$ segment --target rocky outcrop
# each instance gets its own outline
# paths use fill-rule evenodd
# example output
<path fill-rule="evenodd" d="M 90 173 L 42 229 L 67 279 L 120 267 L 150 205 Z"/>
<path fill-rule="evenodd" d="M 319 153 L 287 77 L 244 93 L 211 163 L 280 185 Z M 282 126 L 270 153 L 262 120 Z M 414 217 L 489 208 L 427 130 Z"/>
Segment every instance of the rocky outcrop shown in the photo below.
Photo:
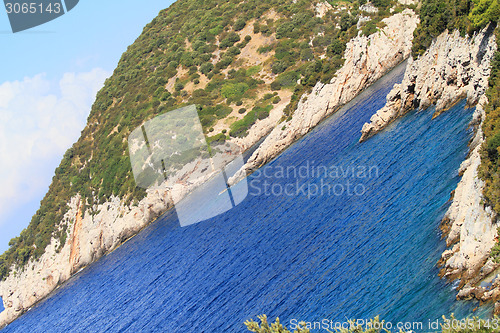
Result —
<path fill-rule="evenodd" d="M 461 165 L 459 171 L 462 177 L 454 193 L 453 200 L 444 218 L 441 226 L 446 237 L 446 242 L 449 249 L 443 253 L 439 264 L 443 267 L 440 274 L 450 280 L 459 280 L 457 299 L 470 299 L 474 298 L 482 302 L 495 301 L 495 314 L 500 312 L 500 280 L 498 276 L 500 272 L 500 264 L 493 261 L 490 255 L 491 251 L 497 240 L 497 229 L 500 225 L 497 221 L 496 214 L 491 208 L 483 204 L 483 193 L 484 183 L 478 176 L 478 168 L 481 162 L 480 149 L 484 140 L 481 126 L 485 116 L 483 107 L 487 102 L 487 97 L 481 96 L 473 118 L 472 125 L 476 127 L 476 134 L 471 142 L 469 156 Z"/>
<path fill-rule="evenodd" d="M 470 126 L 474 127 L 475 134 L 470 143 L 468 157 L 460 166 L 459 173 L 462 177 L 453 194 L 453 200 L 441 224 L 448 249 L 443 253 L 439 264 L 442 268 L 440 275 L 451 281 L 459 279 L 457 299 L 475 298 L 481 301 L 496 300 L 500 299 L 500 280 L 497 275 L 500 265 L 493 262 L 490 257 L 491 250 L 496 241 L 498 225 L 493 210 L 483 204 L 483 192 L 484 182 L 478 177 L 478 168 L 481 162 L 480 149 L 484 139 L 481 127 L 485 116 L 484 109 L 488 99 L 483 95 L 488 87 L 492 59 L 496 50 L 496 44 L 493 27 L 489 26 L 471 37 L 461 37 L 458 31 L 451 33 L 445 32 L 438 37 L 424 54 L 416 60 L 409 60 L 402 84 L 396 84 L 387 97 L 387 104 L 372 116 L 369 123 L 364 124 L 360 141 L 364 141 L 383 129 L 391 122 L 416 108 L 425 109 L 435 103 L 435 117 L 461 99 L 466 98 L 469 106 L 477 105 Z M 500 309 L 500 303 L 495 306 Z"/>
<path fill-rule="evenodd" d="M 247 172 L 252 172 L 275 157 L 292 143 L 307 133 L 321 121 L 333 113 L 341 106 L 351 100 L 366 87 L 377 80 L 399 63 L 406 59 L 410 54 L 414 29 L 418 23 L 418 16 L 411 10 L 407 9 L 384 20 L 386 26 L 380 31 L 369 36 L 359 36 L 352 39 L 348 44 L 344 55 L 345 61 L 344 65 L 328 85 L 318 82 L 309 94 L 305 94 L 301 99 L 291 119 L 281 123 L 273 129 L 265 140 L 253 154 L 242 169 L 235 176 L 230 179 L 231 184 L 246 176 Z"/>
<path fill-rule="evenodd" d="M 133 236 L 167 210 L 173 206 L 172 199 L 179 200 L 205 180 L 211 176 L 207 175 L 196 183 L 186 186 L 176 185 L 172 188 L 167 188 L 166 184 L 147 190 L 147 196 L 136 205 L 127 205 L 119 198 L 113 197 L 106 203 L 94 207 L 83 212 L 83 204 L 79 196 L 73 197 L 69 203 L 69 209 L 62 220 L 70 225 L 67 232 L 68 237 L 62 249 L 58 239 L 53 239 L 41 258 L 28 264 L 22 271 L 13 271 L 6 280 L 0 282 L 0 293 L 5 309 L 0 315 L 0 327 L 4 326 L 17 318 L 35 304 L 46 297 L 74 274 L 93 262 L 115 249 L 126 240 Z"/>
<path fill-rule="evenodd" d="M 440 263 L 443 267 L 441 275 L 451 280 L 461 279 L 459 298 L 466 298 L 466 292 L 471 287 L 470 283 L 476 283 L 486 277 L 499 266 L 490 260 L 490 251 L 496 241 L 498 226 L 495 222 L 495 215 L 491 208 L 483 205 L 483 191 L 484 183 L 478 176 L 478 168 L 481 162 L 480 155 L 480 148 L 484 140 L 481 126 L 485 116 L 483 107 L 487 102 L 486 96 L 482 96 L 476 108 L 471 125 L 475 127 L 475 135 L 470 144 L 470 152 L 468 157 L 460 166 L 459 173 L 462 177 L 454 193 L 452 202 L 442 222 L 442 227 L 449 249 L 443 253 Z"/>
<path fill-rule="evenodd" d="M 30 262 L 22 271 L 12 272 L 5 281 L 0 282 L 0 293 L 5 309 L 0 315 L 0 327 L 9 323 L 52 292 L 74 274 L 96 260 L 115 249 L 127 239 L 134 235 L 171 207 L 173 201 L 177 201 L 206 180 L 200 179 L 188 186 L 179 186 L 169 189 L 164 185 L 147 190 L 147 196 L 136 205 L 128 205 L 120 198 L 112 197 L 108 202 L 84 211 L 85 206 L 78 195 L 70 200 L 68 212 L 64 215 L 64 220 L 69 225 L 67 242 L 61 248 L 58 240 L 53 239 L 43 256 L 34 262 Z M 345 63 L 330 84 L 317 84 L 311 93 L 303 96 L 292 119 L 278 125 L 256 151 L 239 174 L 246 174 L 245 169 L 253 170 L 276 156 L 294 141 L 305 134 L 339 107 L 354 98 L 359 92 L 409 56 L 413 32 L 419 20 L 411 9 L 384 19 L 386 27 L 381 31 L 369 36 L 359 36 L 350 41 L 345 52 Z M 235 142 L 245 149 L 268 133 L 282 115 L 282 108 L 276 108 L 281 112 L 267 123 L 263 121 L 252 128 L 247 139 Z"/>
<path fill-rule="evenodd" d="M 468 105 L 474 105 L 485 92 L 488 86 L 488 80 L 490 72 L 490 63 L 496 49 L 496 44 L 492 25 L 469 38 L 460 36 L 458 30 L 451 33 L 445 32 L 438 37 L 424 54 L 416 60 L 410 59 L 408 63 L 404 78 L 401 84 L 396 84 L 387 97 L 387 104 L 370 118 L 370 122 L 363 125 L 360 142 L 367 139 L 383 129 L 394 120 L 416 108 L 424 109 L 436 103 L 436 113 L 441 112 L 462 98 L 467 98 Z"/>

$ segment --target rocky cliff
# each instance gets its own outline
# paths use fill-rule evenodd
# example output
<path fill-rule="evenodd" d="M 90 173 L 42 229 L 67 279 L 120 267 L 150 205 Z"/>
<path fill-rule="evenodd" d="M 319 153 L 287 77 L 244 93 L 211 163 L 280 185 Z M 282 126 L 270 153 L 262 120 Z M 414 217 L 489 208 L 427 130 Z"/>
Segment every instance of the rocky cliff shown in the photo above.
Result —
<path fill-rule="evenodd" d="M 475 127 L 475 135 L 470 144 L 469 156 L 460 166 L 459 173 L 462 177 L 454 192 L 452 202 L 442 222 L 441 226 L 446 238 L 446 243 L 449 248 L 443 253 L 439 264 L 442 266 L 441 275 L 450 280 L 460 279 L 457 298 L 461 299 L 476 298 L 482 301 L 497 300 L 500 295 L 500 281 L 496 281 L 495 271 L 500 267 L 490 257 L 490 252 L 496 241 L 498 224 L 496 223 L 495 214 L 490 207 L 484 206 L 483 201 L 483 191 L 484 183 L 478 176 L 478 168 L 481 162 L 480 151 L 481 146 L 484 141 L 481 126 L 485 116 L 483 107 L 487 102 L 487 98 L 482 95 L 476 108 L 471 125 Z M 500 308 L 500 303 L 495 305 L 496 309 Z"/>
<path fill-rule="evenodd" d="M 436 114 L 443 111 L 462 98 L 467 98 L 468 105 L 475 105 L 487 89 L 492 57 L 496 48 L 492 25 L 469 38 L 461 37 L 458 31 L 441 33 L 424 54 L 416 60 L 410 59 L 408 63 L 404 78 L 401 84 L 396 84 L 387 97 L 387 104 L 370 118 L 370 122 L 363 126 L 360 141 L 364 141 L 407 112 L 416 108 L 425 109 L 433 104 L 436 104 Z"/>
<path fill-rule="evenodd" d="M 351 100 L 365 88 L 380 78 L 392 68 L 409 56 L 412 44 L 413 32 L 418 23 L 418 17 L 412 10 L 407 9 L 400 13 L 383 20 L 386 26 L 377 32 L 369 36 L 357 36 L 348 43 L 344 56 L 345 60 L 343 67 L 338 71 L 329 84 L 317 83 L 311 93 L 303 95 L 291 119 L 287 120 L 275 127 L 266 139 L 253 154 L 241 170 L 230 181 L 235 182 L 274 158 L 288 146 L 308 132 L 324 119 L 335 112 L 340 107 Z"/>
<path fill-rule="evenodd" d="M 164 185 L 148 190 L 147 196 L 136 205 L 126 203 L 116 196 L 104 203 L 86 210 L 80 196 L 73 197 L 69 203 L 69 209 L 63 217 L 68 226 L 68 239 L 62 249 L 58 240 L 54 238 L 40 259 L 29 263 L 24 270 L 11 273 L 5 281 L 0 282 L 0 293 L 6 310 L 0 314 L 0 327 L 12 321 L 36 303 L 48 295 L 74 274 L 89 264 L 118 247 L 122 242 L 135 234 L 172 206 L 172 197 L 180 198 L 207 179 L 199 179 L 197 183 L 192 184 L 188 187 L 179 186 L 170 190 Z M 406 10 L 383 20 L 386 25 L 381 31 L 369 36 L 358 36 L 350 41 L 345 52 L 345 63 L 330 84 L 317 83 L 311 93 L 303 96 L 291 120 L 278 124 L 283 112 L 283 107 L 276 108 L 278 114 L 253 126 L 246 140 L 237 139 L 233 140 L 245 149 L 267 133 L 270 127 L 269 121 L 273 119 L 275 128 L 252 156 L 245 168 L 253 170 L 277 155 L 294 141 L 305 134 L 326 117 L 353 98 L 363 89 L 378 79 L 393 67 L 408 57 L 411 47 L 412 34 L 418 22 L 416 14 L 411 10 Z M 240 174 L 246 172 L 243 168 Z"/>
<path fill-rule="evenodd" d="M 492 59 L 496 50 L 496 44 L 493 27 L 489 26 L 469 38 L 460 36 L 458 31 L 442 33 L 425 53 L 416 60 L 409 60 L 402 84 L 396 84 L 387 97 L 386 105 L 370 118 L 370 122 L 363 126 L 360 141 L 364 141 L 383 129 L 393 121 L 407 112 L 416 108 L 425 109 L 433 104 L 436 106 L 435 117 L 461 99 L 466 98 L 469 105 L 476 107 L 470 126 L 474 128 L 475 134 L 470 143 L 469 157 L 460 165 L 459 173 L 462 177 L 453 195 L 452 203 L 446 213 L 441 225 L 448 249 L 442 255 L 439 265 L 442 266 L 441 275 L 452 281 L 459 280 L 457 298 L 462 299 L 474 298 L 484 301 L 500 299 L 500 282 L 495 278 L 499 266 L 490 257 L 491 250 L 496 241 L 497 233 L 497 226 L 494 212 L 483 204 L 483 191 L 484 183 L 478 176 L 478 168 L 481 162 L 480 149 L 484 139 L 481 127 L 485 117 L 484 108 L 488 101 L 484 94 L 488 87 Z M 500 303 L 496 303 L 495 308 L 500 310 Z"/>
<path fill-rule="evenodd" d="M 40 259 L 29 263 L 24 270 L 10 274 L 5 281 L 0 282 L 0 292 L 5 309 L 0 315 L 0 328 L 14 320 L 52 292 L 73 275 L 104 255 L 111 252 L 119 246 L 126 240 L 135 235 L 167 210 L 173 207 L 173 203 L 183 198 L 192 190 L 208 180 L 214 174 L 209 174 L 188 185 L 177 184 L 168 189 L 165 183 L 147 190 L 147 196 L 136 205 L 126 205 L 119 197 L 113 197 L 108 202 L 82 212 L 84 205 L 80 196 L 73 197 L 69 203 L 69 209 L 63 217 L 70 227 L 68 231 L 68 239 L 61 250 L 59 240 L 54 238 Z"/>

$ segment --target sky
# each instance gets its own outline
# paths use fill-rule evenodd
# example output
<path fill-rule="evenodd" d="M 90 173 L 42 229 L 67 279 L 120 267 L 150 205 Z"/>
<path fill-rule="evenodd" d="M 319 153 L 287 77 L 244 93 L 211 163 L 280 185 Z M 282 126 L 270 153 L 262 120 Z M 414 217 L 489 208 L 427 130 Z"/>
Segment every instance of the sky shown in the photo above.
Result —
<path fill-rule="evenodd" d="M 6 250 L 10 239 L 17 236 L 30 222 L 49 186 L 55 170 L 65 152 L 80 136 L 96 94 L 103 84 L 105 79 L 111 75 L 121 56 L 140 34 L 144 26 L 157 16 L 158 12 L 171 4 L 174 0 L 149 0 L 145 1 L 117 0 L 80 0 L 79 4 L 71 11 L 52 21 L 24 32 L 12 33 L 6 12 L 0 6 L 0 111 L 0 254 Z"/>

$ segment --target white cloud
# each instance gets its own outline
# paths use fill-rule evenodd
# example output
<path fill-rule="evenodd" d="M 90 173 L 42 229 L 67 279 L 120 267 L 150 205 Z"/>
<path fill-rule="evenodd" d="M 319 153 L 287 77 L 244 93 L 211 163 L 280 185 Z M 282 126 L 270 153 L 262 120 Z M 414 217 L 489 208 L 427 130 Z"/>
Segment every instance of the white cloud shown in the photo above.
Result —
<path fill-rule="evenodd" d="M 50 82 L 43 73 L 22 81 L 6 82 L 0 85 L 0 223 L 5 219 L 6 215 L 22 205 L 33 200 L 38 200 L 46 189 L 63 154 L 78 138 L 84 126 L 97 92 L 102 86 L 104 81 L 110 74 L 102 69 L 97 68 L 89 72 L 81 73 L 67 73 L 57 82 Z"/>

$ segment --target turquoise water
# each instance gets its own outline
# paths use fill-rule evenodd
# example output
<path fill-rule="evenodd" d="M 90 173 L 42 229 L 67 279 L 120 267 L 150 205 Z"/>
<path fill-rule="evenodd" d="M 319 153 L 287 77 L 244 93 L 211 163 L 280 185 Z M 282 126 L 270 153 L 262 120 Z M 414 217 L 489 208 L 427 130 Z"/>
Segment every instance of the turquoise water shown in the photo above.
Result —
<path fill-rule="evenodd" d="M 470 313 L 477 303 L 456 301 L 452 285 L 438 278 L 436 263 L 444 249 L 444 242 L 440 240 L 439 222 L 447 208 L 450 194 L 459 180 L 457 169 L 466 156 L 471 131 L 466 128 L 473 112 L 461 103 L 431 122 L 433 109 L 412 113 L 392 124 L 388 129 L 364 143 L 359 145 L 360 129 L 375 111 L 384 105 L 386 96 L 393 84 L 401 81 L 403 68 L 401 65 L 258 172 L 249 177 L 249 197 L 227 213 L 198 224 L 181 229 L 174 211 L 168 213 L 126 244 L 73 278 L 53 295 L 6 328 L 6 332 L 246 332 L 243 322 L 264 313 L 288 325 L 296 319 L 310 322 L 323 320 L 344 321 L 348 318 L 367 318 L 377 315 L 390 322 L 407 321 L 427 322 L 453 312 L 460 316 Z"/>

